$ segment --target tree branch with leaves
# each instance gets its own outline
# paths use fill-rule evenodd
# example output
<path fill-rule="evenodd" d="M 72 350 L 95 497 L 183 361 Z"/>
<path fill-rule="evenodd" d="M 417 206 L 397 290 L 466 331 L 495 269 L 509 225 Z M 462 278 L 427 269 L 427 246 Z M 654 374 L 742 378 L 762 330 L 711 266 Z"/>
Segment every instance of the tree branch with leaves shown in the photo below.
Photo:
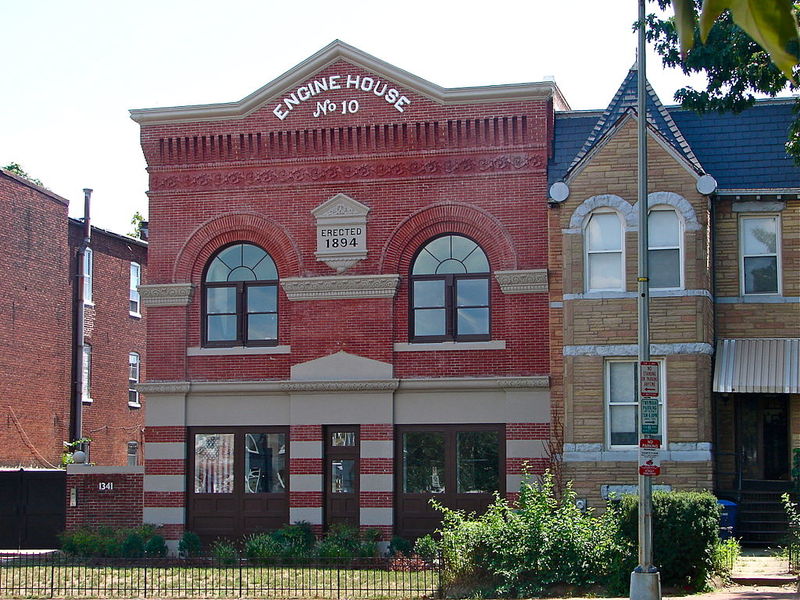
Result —
<path fill-rule="evenodd" d="M 774 97 L 783 92 L 799 90 L 798 77 L 800 73 L 800 30 L 798 24 L 799 0 L 657 0 L 659 7 L 665 11 L 672 3 L 676 15 L 670 19 L 649 14 L 647 35 L 666 66 L 681 68 L 686 74 L 704 73 L 707 79 L 705 91 L 687 87 L 677 90 L 674 98 L 685 107 L 699 112 L 724 111 L 740 112 L 754 104 L 758 94 Z M 786 152 L 800 165 L 800 98 L 795 105 L 796 116 L 787 134 Z"/>

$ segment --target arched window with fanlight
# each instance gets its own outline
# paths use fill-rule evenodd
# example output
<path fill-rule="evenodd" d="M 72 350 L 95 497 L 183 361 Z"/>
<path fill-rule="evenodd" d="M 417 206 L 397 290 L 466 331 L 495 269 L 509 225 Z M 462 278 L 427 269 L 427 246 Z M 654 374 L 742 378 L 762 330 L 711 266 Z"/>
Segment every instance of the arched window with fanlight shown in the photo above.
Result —
<path fill-rule="evenodd" d="M 268 253 L 258 246 L 248 243 L 235 243 L 220 250 L 211 259 L 206 268 L 203 281 L 203 343 L 207 346 L 225 347 L 236 346 L 257 346 L 276 345 L 278 338 L 278 277 L 276 265 Z"/>
<path fill-rule="evenodd" d="M 429 240 L 418 252 L 413 261 L 410 277 L 410 338 L 412 342 L 466 341 L 488 340 L 490 336 L 490 267 L 486 254 L 476 242 L 462 235 L 448 234 Z"/>

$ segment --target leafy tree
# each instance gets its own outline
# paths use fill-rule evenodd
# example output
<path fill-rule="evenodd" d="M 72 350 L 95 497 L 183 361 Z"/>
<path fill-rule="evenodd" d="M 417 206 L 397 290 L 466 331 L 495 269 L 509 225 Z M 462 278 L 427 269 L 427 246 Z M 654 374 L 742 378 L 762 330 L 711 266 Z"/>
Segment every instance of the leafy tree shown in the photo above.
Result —
<path fill-rule="evenodd" d="M 726 11 L 717 13 L 714 21 L 709 14 L 701 18 L 699 26 L 678 9 L 687 2 L 675 0 L 677 18 L 662 19 L 655 15 L 648 15 L 648 37 L 666 66 L 679 67 L 687 74 L 704 73 L 707 79 L 706 90 L 697 90 L 692 87 L 685 87 L 676 92 L 675 99 L 685 107 L 701 113 L 711 111 L 726 111 L 739 112 L 753 105 L 758 93 L 773 97 L 786 90 L 795 91 L 799 89 L 798 43 L 796 38 L 785 43 L 792 56 L 793 65 L 788 73 L 773 62 L 768 51 L 764 50 L 738 23 L 742 22 L 741 13 Z M 788 131 L 787 152 L 800 165 L 800 98 L 794 107 L 798 115 Z M 699 41 L 703 32 L 706 36 L 703 44 L 684 44 L 683 57 L 678 30 L 693 27 L 693 41 Z M 800 0 L 786 1 L 790 6 L 790 27 L 796 32 Z M 760 3 L 742 3 L 731 0 L 727 2 L 706 0 L 704 6 L 735 5 L 743 4 L 756 5 Z M 701 0 L 688 0 L 690 11 L 701 8 Z M 670 0 L 656 0 L 663 11 L 671 4 Z M 784 4 L 778 0 L 770 0 L 764 5 Z M 774 23 L 783 23 L 779 18 Z"/>
<path fill-rule="evenodd" d="M 7 165 L 3 166 L 2 168 L 7 171 L 25 179 L 41 187 L 45 187 L 41 180 L 38 179 L 31 176 L 22 168 L 20 164 L 15 162 L 12 162 Z"/>
<path fill-rule="evenodd" d="M 136 238 L 143 239 L 143 223 L 147 222 L 138 210 L 136 210 L 131 220 L 131 224 L 133 227 L 133 231 L 129 235 Z"/>

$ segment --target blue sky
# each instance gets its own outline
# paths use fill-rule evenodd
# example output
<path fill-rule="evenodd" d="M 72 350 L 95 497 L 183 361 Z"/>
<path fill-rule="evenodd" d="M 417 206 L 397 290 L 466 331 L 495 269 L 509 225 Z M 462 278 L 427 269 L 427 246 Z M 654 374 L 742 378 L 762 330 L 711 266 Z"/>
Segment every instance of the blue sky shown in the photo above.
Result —
<path fill-rule="evenodd" d="M 605 108 L 635 59 L 636 39 L 630 28 L 637 14 L 637 0 L 506 1 L 332 0 L 193 0 L 29 0 L 0 2 L 0 50 L 4 59 L 3 92 L 0 96 L 0 166 L 16 161 L 53 191 L 71 200 L 70 216 L 82 216 L 82 188 L 93 187 L 93 224 L 125 234 L 134 211 L 147 212 L 147 177 L 138 139 L 138 126 L 128 117 L 128 109 L 235 101 L 267 83 L 337 38 L 396 66 L 445 87 L 538 81 L 552 75 L 573 109 Z M 647 75 L 664 103 L 672 103 L 672 93 L 688 81 L 679 71 L 661 69 L 660 60 L 650 55 Z"/>

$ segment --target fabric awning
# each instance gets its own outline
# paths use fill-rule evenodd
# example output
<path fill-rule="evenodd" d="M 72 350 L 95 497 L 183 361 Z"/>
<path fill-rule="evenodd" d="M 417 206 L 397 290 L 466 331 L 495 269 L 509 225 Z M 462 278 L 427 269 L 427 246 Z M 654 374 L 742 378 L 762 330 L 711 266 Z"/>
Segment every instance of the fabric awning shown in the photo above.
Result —
<path fill-rule="evenodd" d="M 800 338 L 763 338 L 743 339 L 722 339 L 717 347 L 716 362 L 713 383 L 713 392 L 758 393 L 800 393 Z"/>

